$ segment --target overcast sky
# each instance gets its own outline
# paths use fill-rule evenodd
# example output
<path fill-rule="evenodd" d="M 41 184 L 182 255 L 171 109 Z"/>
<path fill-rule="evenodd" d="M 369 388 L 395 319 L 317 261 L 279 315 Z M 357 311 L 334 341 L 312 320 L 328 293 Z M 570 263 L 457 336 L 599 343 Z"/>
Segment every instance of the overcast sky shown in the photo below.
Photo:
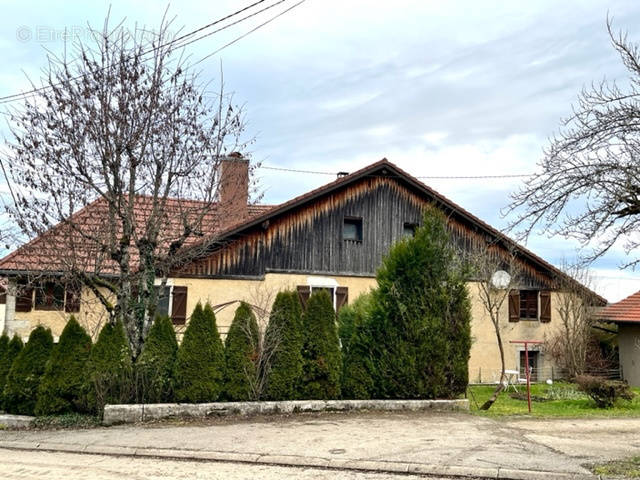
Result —
<path fill-rule="evenodd" d="M 219 86 L 221 61 L 226 88 L 245 109 L 249 134 L 256 139 L 251 148 L 252 158 L 268 166 L 327 172 L 352 171 L 385 157 L 416 176 L 516 175 L 534 172 L 542 150 L 583 86 L 603 78 L 623 80 L 626 74 L 608 39 L 605 26 L 607 11 L 618 28 L 628 31 L 631 39 L 640 42 L 640 3 L 631 1 L 459 1 L 454 2 L 397 0 L 393 2 L 308 0 L 281 17 L 200 64 L 202 79 Z M 3 1 L 0 25 L 0 97 L 30 88 L 25 75 L 37 80 L 46 60 L 46 50 L 62 52 L 64 32 L 82 37 L 87 35 L 86 24 L 99 28 L 111 3 L 111 19 L 155 28 L 165 10 L 158 1 Z M 427 179 L 423 181 L 498 229 L 509 222 L 499 214 L 522 179 Z M 279 203 L 332 180 L 334 175 L 290 173 L 264 169 L 258 171 L 265 203 Z M 625 260 L 620 250 L 595 263 L 596 290 L 613 302 L 640 289 L 640 273 L 616 269 Z M 221 0 L 215 2 L 183 1 L 170 6 L 176 30 L 191 31 L 252 2 Z M 281 6 L 186 48 L 194 62 L 296 2 L 287 0 Z M 576 244 L 559 238 L 532 237 L 526 246 L 554 264 L 576 258 Z"/>

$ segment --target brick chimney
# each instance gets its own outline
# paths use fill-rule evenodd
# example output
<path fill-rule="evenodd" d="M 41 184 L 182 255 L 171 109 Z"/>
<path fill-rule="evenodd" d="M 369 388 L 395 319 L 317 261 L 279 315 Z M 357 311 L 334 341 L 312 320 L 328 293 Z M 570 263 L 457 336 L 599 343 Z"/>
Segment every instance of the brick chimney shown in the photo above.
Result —
<path fill-rule="evenodd" d="M 228 227 L 244 220 L 248 217 L 248 194 L 249 172 L 249 160 L 244 158 L 239 152 L 233 152 L 221 160 L 221 166 L 219 193 L 219 204 L 221 215 L 222 225 Z"/>

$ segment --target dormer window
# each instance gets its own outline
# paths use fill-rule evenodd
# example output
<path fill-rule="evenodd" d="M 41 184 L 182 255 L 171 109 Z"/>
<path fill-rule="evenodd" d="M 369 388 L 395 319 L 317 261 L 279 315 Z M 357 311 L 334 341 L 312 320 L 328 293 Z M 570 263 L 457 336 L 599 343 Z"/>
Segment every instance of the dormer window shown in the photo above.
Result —
<path fill-rule="evenodd" d="M 406 237 L 411 237 L 415 236 L 415 233 L 418 227 L 419 226 L 415 223 L 404 222 L 403 232 L 403 236 Z"/>
<path fill-rule="evenodd" d="M 362 218 L 356 217 L 345 217 L 343 225 L 343 240 L 347 241 L 358 242 L 362 242 Z"/>

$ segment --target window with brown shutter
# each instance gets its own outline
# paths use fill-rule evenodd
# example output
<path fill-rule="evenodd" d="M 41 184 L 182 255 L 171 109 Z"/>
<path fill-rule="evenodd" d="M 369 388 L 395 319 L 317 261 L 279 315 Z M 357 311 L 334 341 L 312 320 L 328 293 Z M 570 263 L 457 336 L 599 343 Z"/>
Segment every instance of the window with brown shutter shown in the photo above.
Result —
<path fill-rule="evenodd" d="M 547 323 L 551 322 L 551 295 L 549 291 L 540 291 L 540 322 Z"/>
<path fill-rule="evenodd" d="M 520 318 L 520 295 L 518 290 L 511 290 L 509 293 L 509 301 L 508 305 L 509 309 L 509 322 L 518 322 Z"/>
<path fill-rule="evenodd" d="M 184 325 L 186 322 L 187 291 L 187 286 L 174 286 L 172 289 L 172 311 L 171 318 L 174 325 Z"/>
<path fill-rule="evenodd" d="M 297 290 L 301 304 L 303 309 L 306 309 L 307 302 L 311 294 L 311 286 L 302 285 L 297 287 Z"/>
<path fill-rule="evenodd" d="M 33 298 L 33 288 L 28 287 L 24 284 L 18 285 L 18 289 L 16 298 L 15 311 L 18 312 L 29 312 L 32 310 Z"/>
<path fill-rule="evenodd" d="M 65 294 L 65 312 L 70 313 L 77 313 L 80 311 L 81 291 L 80 287 L 74 286 L 67 286 Z"/>
<path fill-rule="evenodd" d="M 342 306 L 348 304 L 348 287 L 342 286 L 338 286 L 336 289 L 336 312 L 339 312 Z"/>
<path fill-rule="evenodd" d="M 522 290 L 519 292 L 520 302 L 520 320 L 538 320 L 538 291 L 534 290 Z"/>

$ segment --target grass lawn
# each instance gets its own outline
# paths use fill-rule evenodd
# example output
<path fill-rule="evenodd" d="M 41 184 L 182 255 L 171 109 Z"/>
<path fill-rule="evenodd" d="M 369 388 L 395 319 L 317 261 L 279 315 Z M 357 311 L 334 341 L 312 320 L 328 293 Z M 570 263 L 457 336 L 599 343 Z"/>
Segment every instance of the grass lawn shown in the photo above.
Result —
<path fill-rule="evenodd" d="M 626 478 L 640 478 L 640 456 L 627 459 L 608 462 L 594 466 L 593 471 L 595 474 L 609 476 L 618 476 Z"/>
<path fill-rule="evenodd" d="M 592 400 L 583 393 L 578 390 L 576 384 L 557 382 L 552 385 L 542 384 L 535 384 L 531 386 L 532 398 L 532 417 L 571 417 L 604 416 L 608 417 L 623 416 L 640 416 L 640 388 L 632 388 L 637 396 L 631 401 L 618 400 L 614 408 L 608 409 L 597 408 Z M 503 391 L 489 411 L 478 410 L 480 406 L 490 397 L 495 387 L 491 385 L 469 386 L 467 396 L 469 400 L 471 412 L 475 414 L 492 417 L 520 415 L 529 416 L 526 398 L 522 400 L 512 398 L 508 395 L 513 393 L 512 387 L 507 391 Z M 518 386 L 518 391 L 526 396 L 526 386 Z M 533 397 L 540 397 L 537 402 Z"/>

